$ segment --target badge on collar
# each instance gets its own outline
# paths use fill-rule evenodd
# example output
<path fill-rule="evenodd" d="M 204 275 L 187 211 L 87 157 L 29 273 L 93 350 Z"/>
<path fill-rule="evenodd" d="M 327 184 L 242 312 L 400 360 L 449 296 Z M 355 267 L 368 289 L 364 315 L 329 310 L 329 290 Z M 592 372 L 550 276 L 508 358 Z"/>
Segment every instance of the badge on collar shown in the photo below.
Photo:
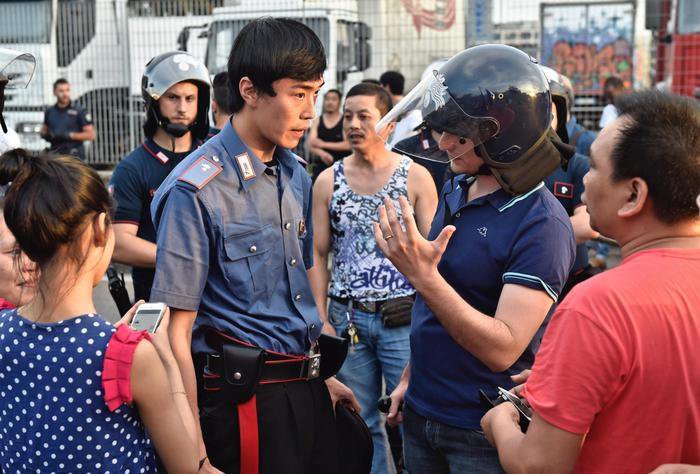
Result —
<path fill-rule="evenodd" d="M 247 153 L 243 153 L 238 155 L 235 157 L 244 180 L 245 181 L 255 178 L 256 174 L 251 161 Z"/>
<path fill-rule="evenodd" d="M 169 161 L 169 157 L 166 156 L 163 152 L 159 151 L 160 152 L 156 153 L 156 158 L 164 164 L 168 162 Z"/>
<path fill-rule="evenodd" d="M 299 221 L 298 230 L 298 237 L 304 237 L 306 234 L 307 229 L 306 228 L 305 221 L 306 220 L 302 219 Z"/>

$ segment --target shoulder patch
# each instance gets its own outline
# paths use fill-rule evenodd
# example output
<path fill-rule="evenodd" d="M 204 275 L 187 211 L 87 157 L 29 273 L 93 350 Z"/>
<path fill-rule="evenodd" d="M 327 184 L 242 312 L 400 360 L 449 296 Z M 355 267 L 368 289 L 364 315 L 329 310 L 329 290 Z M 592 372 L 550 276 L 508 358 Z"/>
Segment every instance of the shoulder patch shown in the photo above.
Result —
<path fill-rule="evenodd" d="M 571 183 L 556 181 L 554 184 L 554 190 L 553 194 L 557 197 L 567 198 L 572 199 L 574 196 L 574 187 L 573 183 Z"/>
<path fill-rule="evenodd" d="M 178 177 L 178 180 L 186 182 L 194 186 L 198 189 L 201 189 L 224 169 L 220 166 L 207 158 L 203 156 L 198 159 Z"/>

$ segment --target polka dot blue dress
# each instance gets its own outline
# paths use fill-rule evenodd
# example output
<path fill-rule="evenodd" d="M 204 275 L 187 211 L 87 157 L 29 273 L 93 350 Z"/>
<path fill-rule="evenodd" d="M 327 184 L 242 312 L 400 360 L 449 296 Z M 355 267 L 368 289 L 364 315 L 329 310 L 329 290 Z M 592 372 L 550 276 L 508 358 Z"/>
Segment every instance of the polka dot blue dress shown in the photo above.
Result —
<path fill-rule="evenodd" d="M 0 465 L 4 474 L 20 472 L 74 473 L 83 472 L 118 473 L 138 473 L 155 472 L 155 459 L 152 446 L 135 408 L 127 405 L 122 405 L 112 413 L 108 410 L 103 397 L 102 378 L 104 354 L 115 328 L 96 314 L 89 314 L 54 323 L 33 323 L 19 315 L 16 310 L 0 311 Z"/>

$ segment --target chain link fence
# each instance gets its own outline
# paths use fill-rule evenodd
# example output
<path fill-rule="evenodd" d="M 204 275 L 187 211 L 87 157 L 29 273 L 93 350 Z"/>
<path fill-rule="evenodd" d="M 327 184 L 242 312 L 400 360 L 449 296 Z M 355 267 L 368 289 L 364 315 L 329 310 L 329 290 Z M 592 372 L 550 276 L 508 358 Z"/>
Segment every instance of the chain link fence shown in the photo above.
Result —
<path fill-rule="evenodd" d="M 695 0 L 547 1 L 525 0 L 55 0 L 0 0 L 0 45 L 32 52 L 37 58 L 37 72 L 27 91 L 9 91 L 6 106 L 8 122 L 20 135 L 26 148 L 40 149 L 48 145 L 38 136 L 44 110 L 55 102 L 51 84 L 61 76 L 71 81 L 73 99 L 89 111 L 94 121 L 98 139 L 88 145 L 88 161 L 97 166 L 113 166 L 141 141 L 143 112 L 139 80 L 148 59 L 167 50 L 185 49 L 206 63 L 211 75 L 225 68 L 227 57 L 235 36 L 248 21 L 261 16 L 283 16 L 299 19 L 316 31 L 326 47 L 329 67 L 325 74 L 326 87 L 345 90 L 364 79 L 377 79 L 386 70 L 400 71 L 406 78 L 406 91 L 416 84 L 427 65 L 473 45 L 492 42 L 514 45 L 572 79 L 577 96 L 573 112 L 586 127 L 596 130 L 603 104 L 602 85 L 609 75 L 621 76 L 627 88 L 657 87 L 690 96 L 700 96 L 700 2 Z"/>

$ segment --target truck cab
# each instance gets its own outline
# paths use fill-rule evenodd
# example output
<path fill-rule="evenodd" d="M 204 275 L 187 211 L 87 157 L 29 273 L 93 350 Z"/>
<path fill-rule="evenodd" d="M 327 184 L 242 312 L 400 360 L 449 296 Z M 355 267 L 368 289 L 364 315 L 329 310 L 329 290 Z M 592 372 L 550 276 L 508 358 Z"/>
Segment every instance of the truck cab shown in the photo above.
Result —
<path fill-rule="evenodd" d="M 370 66 L 370 50 L 369 41 L 371 34 L 369 27 L 358 19 L 357 1 L 334 0 L 327 2 L 306 2 L 288 3 L 281 9 L 278 2 L 267 0 L 241 0 L 234 6 L 227 6 L 214 9 L 211 22 L 204 34 L 208 37 L 205 59 L 206 66 L 212 75 L 226 69 L 229 53 L 236 37 L 243 27 L 252 20 L 265 16 L 293 18 L 307 25 L 317 34 L 324 46 L 327 56 L 327 68 L 324 74 L 325 83 L 324 90 L 335 88 L 345 90 L 362 79 L 360 73 Z"/>

